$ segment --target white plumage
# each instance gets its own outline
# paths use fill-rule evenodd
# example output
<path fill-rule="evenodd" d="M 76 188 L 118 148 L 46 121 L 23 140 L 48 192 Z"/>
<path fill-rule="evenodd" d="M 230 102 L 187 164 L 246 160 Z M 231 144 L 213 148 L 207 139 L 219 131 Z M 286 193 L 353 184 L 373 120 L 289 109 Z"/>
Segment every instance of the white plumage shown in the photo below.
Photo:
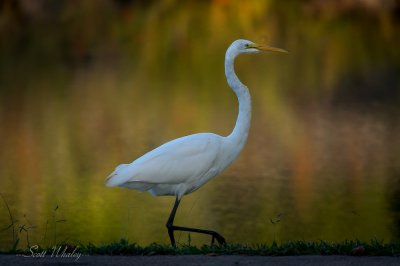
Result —
<path fill-rule="evenodd" d="M 142 191 L 148 191 L 154 195 L 158 196 L 163 195 L 177 195 L 180 197 L 195 190 L 222 170 L 218 163 L 219 154 L 222 153 L 221 145 L 225 138 L 211 133 L 201 133 L 187 136 L 168 142 L 144 155 L 131 163 L 119 165 L 115 170 L 108 178 L 106 184 L 108 186 L 117 186 L 136 189 Z"/>
<path fill-rule="evenodd" d="M 247 87 L 241 83 L 234 71 L 234 60 L 237 55 L 244 53 L 256 53 L 262 50 L 280 52 L 286 52 L 285 50 L 267 46 L 259 45 L 247 40 L 236 40 L 229 47 L 225 56 L 225 72 L 228 84 L 238 97 L 239 105 L 239 112 L 235 127 L 230 135 L 225 137 L 210 133 L 200 133 L 182 137 L 166 143 L 128 164 L 120 164 L 106 180 L 106 187 L 116 186 L 143 191 L 148 191 L 155 196 L 166 195 L 176 196 L 176 201 L 167 224 L 172 245 L 176 245 L 172 231 L 177 230 L 208 234 L 215 238 L 221 243 L 225 242 L 224 238 L 216 232 L 207 230 L 179 227 L 173 225 L 174 216 L 182 196 L 198 189 L 208 181 L 220 173 L 235 160 L 244 146 L 247 139 L 251 117 L 251 99 Z"/>

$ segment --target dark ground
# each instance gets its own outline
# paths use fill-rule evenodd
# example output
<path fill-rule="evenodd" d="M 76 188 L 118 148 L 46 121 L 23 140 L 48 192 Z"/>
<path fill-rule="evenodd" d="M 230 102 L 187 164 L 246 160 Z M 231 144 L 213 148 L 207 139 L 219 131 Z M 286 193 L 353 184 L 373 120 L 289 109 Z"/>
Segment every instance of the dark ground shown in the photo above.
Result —
<path fill-rule="evenodd" d="M 43 258 L 39 257 L 35 258 L 31 257 L 25 257 L 13 255 L 0 255 L 0 265 L 14 265 L 18 266 L 27 265 L 148 265 L 161 266 L 191 265 L 195 266 L 204 265 L 214 266 L 223 265 L 294 265 L 298 266 L 305 265 L 345 265 L 374 265 L 378 266 L 385 265 L 400 265 L 400 257 L 364 257 L 342 256 L 284 256 L 280 257 L 254 256 L 226 255 L 217 256 L 197 255 L 169 256 L 84 256 L 77 258 L 55 258 L 48 255 Z"/>

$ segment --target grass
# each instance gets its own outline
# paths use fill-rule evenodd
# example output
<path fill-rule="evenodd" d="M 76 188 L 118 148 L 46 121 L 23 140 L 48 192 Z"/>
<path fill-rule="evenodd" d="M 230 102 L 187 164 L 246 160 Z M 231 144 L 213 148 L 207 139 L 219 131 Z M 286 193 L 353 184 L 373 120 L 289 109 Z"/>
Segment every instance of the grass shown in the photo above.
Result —
<path fill-rule="evenodd" d="M 81 247 L 81 252 L 88 254 L 115 255 L 250 255 L 273 256 L 308 255 L 351 255 L 400 256 L 400 243 L 389 243 L 385 244 L 381 242 L 374 240 L 368 243 L 357 241 L 346 241 L 339 243 L 331 243 L 323 241 L 313 242 L 296 241 L 279 244 L 275 242 L 271 244 L 257 244 L 253 245 L 237 244 L 229 244 L 221 246 L 214 245 L 212 246 L 206 245 L 199 247 L 188 245 L 184 245 L 174 248 L 169 245 L 152 244 L 146 247 L 142 247 L 134 243 L 130 243 L 123 239 L 118 242 L 101 246 L 97 246 L 90 244 Z"/>
<path fill-rule="evenodd" d="M 21 237 L 25 237 L 28 248 L 32 246 L 30 242 L 29 232 L 35 229 L 37 226 L 31 224 L 25 214 L 22 220 L 15 219 L 10 208 L 8 202 L 1 192 L 0 197 L 1 197 L 7 209 L 8 215 L 11 223 L 4 228 L 0 229 L 0 233 L 6 232 L 6 231 L 10 230 L 12 234 L 12 248 L 7 252 L 12 254 L 21 251 L 18 247 L 21 241 Z M 53 227 L 53 243 L 57 243 L 57 224 L 67 221 L 64 219 L 57 219 L 57 211 L 60 207 L 57 205 L 53 210 L 52 219 L 46 221 L 46 224 L 42 243 L 45 243 L 47 239 L 48 228 L 50 221 Z M 5 253 L 0 250 L 0 254 Z"/>
<path fill-rule="evenodd" d="M 125 239 L 121 239 L 120 241 L 108 244 L 98 245 L 90 244 L 92 243 L 77 246 L 68 244 L 61 244 L 58 246 L 68 247 L 68 252 L 72 252 L 75 248 L 79 253 L 90 255 L 125 255 L 130 256 L 137 255 L 141 256 L 164 255 L 207 255 L 211 256 L 224 255 L 235 255 L 282 256 L 305 255 L 331 255 L 374 256 L 400 256 L 400 243 L 384 243 L 373 239 L 369 243 L 356 240 L 350 240 L 338 243 L 332 243 L 324 241 L 314 242 L 296 241 L 279 244 L 275 242 L 271 244 L 257 244 L 253 245 L 237 244 L 227 244 L 222 246 L 212 245 L 213 246 L 205 245 L 200 247 L 189 245 L 182 245 L 175 248 L 170 245 L 154 243 L 143 247 L 135 243 L 130 243 Z M 12 254 L 23 253 L 30 254 L 29 249 L 25 250 L 13 250 L 6 252 L 0 252 L 3 254 Z M 40 248 L 34 252 L 39 252 L 45 250 L 51 250 L 51 248 L 46 249 Z"/>
<path fill-rule="evenodd" d="M 159 255 L 246 255 L 273 256 L 312 255 L 331 255 L 376 256 L 400 256 L 400 241 L 396 242 L 388 243 L 374 239 L 369 242 L 364 242 L 357 240 L 348 240 L 340 242 L 317 241 L 319 242 L 292 241 L 278 244 L 275 241 L 271 244 L 254 244 L 250 245 L 233 243 L 224 245 L 204 245 L 200 247 L 191 245 L 190 234 L 187 244 L 181 244 L 177 247 L 173 247 L 168 244 L 160 244 L 154 243 L 144 247 L 124 239 L 109 244 L 95 245 L 91 243 L 78 245 L 57 241 L 57 224 L 61 222 L 66 222 L 66 219 L 58 219 L 57 215 L 58 205 L 53 209 L 52 219 L 47 221 L 43 238 L 42 245 L 34 245 L 34 249 L 32 252 L 29 237 L 29 231 L 37 227 L 30 224 L 24 215 L 25 220 L 20 221 L 15 219 L 7 202 L 4 196 L 0 192 L 0 195 L 7 209 L 10 220 L 10 224 L 0 231 L 0 233 L 11 230 L 12 236 L 12 242 L 11 247 L 7 250 L 0 250 L 0 254 L 26 254 L 39 253 L 45 251 L 50 253 L 55 249 L 59 249 L 65 252 L 77 252 L 88 255 L 140 255 L 144 256 Z M 44 247 L 45 245 L 49 222 L 53 224 L 53 244 L 49 247 Z M 26 236 L 27 249 L 19 248 L 21 236 Z M 271 220 L 271 223 L 275 224 L 276 220 Z"/>

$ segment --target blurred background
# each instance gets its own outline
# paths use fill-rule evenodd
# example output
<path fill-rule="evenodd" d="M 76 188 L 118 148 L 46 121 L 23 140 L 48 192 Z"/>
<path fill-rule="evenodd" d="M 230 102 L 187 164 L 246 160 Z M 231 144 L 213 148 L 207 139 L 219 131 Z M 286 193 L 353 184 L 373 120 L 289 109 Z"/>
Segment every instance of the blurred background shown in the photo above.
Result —
<path fill-rule="evenodd" d="M 196 192 L 184 198 L 176 217 L 176 224 L 218 230 L 229 242 L 250 243 L 266 243 L 294 240 L 317 240 L 340 241 L 348 239 L 400 241 L 400 2 L 396 0 L 377 0 L 231 1 L 224 0 L 192 1 L 165 0 L 161 1 L 106 0 L 94 1 L 2 0 L 0 6 L 0 157 L 0 249 L 8 249 L 19 239 L 18 247 L 35 244 L 48 246 L 61 241 L 100 244 L 126 238 L 141 245 L 169 242 L 165 224 L 174 200 L 171 196 L 155 198 L 147 193 L 104 187 L 104 180 L 118 164 L 129 162 L 166 141 L 188 134 L 208 131 L 227 136 L 233 128 L 237 113 L 237 99 L 226 83 L 223 66 L 225 51 L 233 40 L 243 38 L 287 49 L 289 54 L 263 54 L 242 56 L 236 60 L 236 70 L 240 78 L 250 89 L 253 99 L 253 120 L 247 145 L 238 159 L 228 170 Z M 208 238 L 191 234 L 192 244 L 210 243 Z M 188 243 L 188 234 L 182 233 L 177 235 L 180 243 Z"/>

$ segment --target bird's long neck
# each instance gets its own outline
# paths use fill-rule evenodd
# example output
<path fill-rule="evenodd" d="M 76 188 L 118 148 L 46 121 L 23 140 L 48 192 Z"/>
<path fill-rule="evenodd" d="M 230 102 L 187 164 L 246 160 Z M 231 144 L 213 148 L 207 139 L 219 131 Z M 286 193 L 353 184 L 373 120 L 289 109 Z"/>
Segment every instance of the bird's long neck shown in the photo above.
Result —
<path fill-rule="evenodd" d="M 228 83 L 237 96 L 239 104 L 239 111 L 236 123 L 234 128 L 231 134 L 227 138 L 235 147 L 237 150 L 237 154 L 241 151 L 247 139 L 250 125 L 251 117 L 251 97 L 248 89 L 238 78 L 234 70 L 234 60 L 236 56 L 235 54 L 231 54 L 228 49 L 225 60 L 225 72 Z"/>

